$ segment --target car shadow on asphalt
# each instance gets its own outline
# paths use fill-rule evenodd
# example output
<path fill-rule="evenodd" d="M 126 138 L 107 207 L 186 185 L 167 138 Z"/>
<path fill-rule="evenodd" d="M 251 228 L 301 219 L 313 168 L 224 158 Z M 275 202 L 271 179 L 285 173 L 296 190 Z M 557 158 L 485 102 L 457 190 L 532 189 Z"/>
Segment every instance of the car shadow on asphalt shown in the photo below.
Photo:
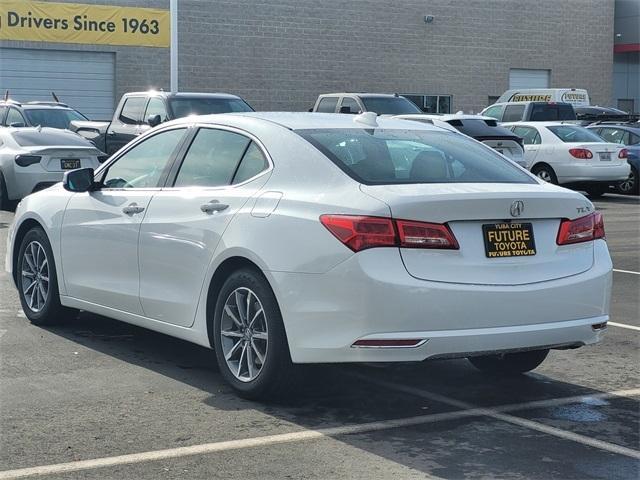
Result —
<path fill-rule="evenodd" d="M 572 396 L 592 397 L 602 392 L 579 385 L 560 381 L 535 373 L 511 377 L 490 376 L 476 370 L 465 360 L 439 360 L 415 364 L 313 365 L 304 367 L 304 381 L 293 389 L 286 399 L 265 403 L 241 399 L 225 384 L 218 370 L 213 351 L 165 335 L 96 315 L 81 312 L 77 318 L 71 319 L 64 325 L 46 328 L 52 333 L 90 349 L 165 376 L 208 393 L 205 405 L 223 414 L 234 415 L 240 410 L 253 410 L 306 429 L 317 429 L 450 412 L 460 408 L 434 399 L 387 387 L 389 383 L 412 388 L 485 407 Z M 627 478 L 637 472 L 638 464 L 631 459 L 595 449 L 589 450 L 589 461 L 584 465 L 579 462 L 585 455 L 584 446 L 479 416 L 453 419 L 398 429 L 339 436 L 339 441 L 422 472 L 453 479 L 480 473 L 487 477 L 522 475 L 527 478 Z M 596 409 L 609 409 L 610 433 L 616 442 L 622 425 L 626 425 L 625 442 L 635 449 L 638 445 L 637 426 L 638 409 L 635 400 L 619 397 L 594 406 L 588 403 L 568 420 L 581 428 L 580 419 L 601 415 Z M 552 352 L 549 361 L 560 356 L 565 352 Z M 259 436 L 269 433 L 255 432 Z"/>

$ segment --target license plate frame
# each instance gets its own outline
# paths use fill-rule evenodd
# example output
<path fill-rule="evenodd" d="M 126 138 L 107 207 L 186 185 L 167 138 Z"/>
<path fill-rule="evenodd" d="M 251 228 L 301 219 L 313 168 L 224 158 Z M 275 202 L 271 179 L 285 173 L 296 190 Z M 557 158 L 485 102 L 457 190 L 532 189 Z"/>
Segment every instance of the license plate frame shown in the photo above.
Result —
<path fill-rule="evenodd" d="M 81 163 L 80 159 L 76 158 L 63 158 L 61 159 L 60 160 L 60 165 L 62 170 L 72 170 L 81 168 Z"/>
<path fill-rule="evenodd" d="M 498 222 L 482 225 L 483 239 L 486 257 L 491 259 L 533 256 L 537 255 L 533 226 L 531 222 Z"/>

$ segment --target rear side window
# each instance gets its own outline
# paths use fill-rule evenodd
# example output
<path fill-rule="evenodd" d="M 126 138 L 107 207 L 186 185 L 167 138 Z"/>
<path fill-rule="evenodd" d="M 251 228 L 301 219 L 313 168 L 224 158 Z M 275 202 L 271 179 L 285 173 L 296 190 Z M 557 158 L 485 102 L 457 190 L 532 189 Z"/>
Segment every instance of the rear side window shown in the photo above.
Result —
<path fill-rule="evenodd" d="M 358 182 L 370 185 L 383 184 L 437 183 L 536 183 L 533 179 L 510 162 L 488 148 L 465 136 L 451 132 L 410 130 L 360 129 L 315 129 L 295 131 L 316 147 L 346 173 Z"/>
<path fill-rule="evenodd" d="M 268 163 L 260 148 L 253 142 L 251 142 L 238 167 L 232 182 L 234 184 L 239 184 L 257 175 L 261 172 L 268 168 Z"/>
<path fill-rule="evenodd" d="M 518 121 L 522 120 L 525 108 L 525 105 L 507 105 L 504 113 L 502 121 L 505 122 L 511 122 Z"/>
<path fill-rule="evenodd" d="M 240 161 L 249 147 L 251 140 L 243 135 L 229 131 L 206 128 L 201 128 L 190 146 L 178 173 L 175 183 L 175 187 L 185 187 L 192 186 L 211 187 L 222 186 L 230 184 Z"/>
<path fill-rule="evenodd" d="M 489 108 L 482 113 L 483 116 L 486 116 L 494 118 L 497 120 L 501 120 L 502 106 L 500 105 L 496 106 L 493 106 Z"/>
<path fill-rule="evenodd" d="M 320 100 L 316 111 L 322 113 L 334 113 L 338 101 L 338 97 L 325 97 Z"/>
<path fill-rule="evenodd" d="M 125 101 L 121 112 L 119 116 L 120 121 L 126 124 L 139 124 L 142 117 L 143 110 L 146 102 L 146 98 L 142 97 L 128 97 Z"/>
<path fill-rule="evenodd" d="M 517 135 L 522 138 L 524 145 L 532 145 L 541 143 L 541 139 L 539 133 L 536 129 L 531 127 L 515 126 L 513 132 Z"/>
<path fill-rule="evenodd" d="M 611 143 L 615 143 L 627 145 L 629 141 L 629 132 L 619 129 L 603 128 L 600 133 L 600 136 L 606 141 Z"/>
<path fill-rule="evenodd" d="M 560 126 L 551 126 L 547 127 L 552 133 L 562 141 L 568 143 L 595 142 L 605 142 L 602 138 L 593 132 L 583 127 L 568 125 L 564 125 Z"/>

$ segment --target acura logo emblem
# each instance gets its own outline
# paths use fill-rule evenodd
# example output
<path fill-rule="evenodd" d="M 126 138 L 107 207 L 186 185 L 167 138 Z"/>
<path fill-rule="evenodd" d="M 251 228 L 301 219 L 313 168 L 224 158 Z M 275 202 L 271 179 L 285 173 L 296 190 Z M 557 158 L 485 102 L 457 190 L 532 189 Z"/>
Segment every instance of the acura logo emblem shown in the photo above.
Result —
<path fill-rule="evenodd" d="M 520 200 L 516 200 L 511 204 L 510 211 L 512 217 L 518 217 L 523 213 L 524 209 L 524 202 Z"/>

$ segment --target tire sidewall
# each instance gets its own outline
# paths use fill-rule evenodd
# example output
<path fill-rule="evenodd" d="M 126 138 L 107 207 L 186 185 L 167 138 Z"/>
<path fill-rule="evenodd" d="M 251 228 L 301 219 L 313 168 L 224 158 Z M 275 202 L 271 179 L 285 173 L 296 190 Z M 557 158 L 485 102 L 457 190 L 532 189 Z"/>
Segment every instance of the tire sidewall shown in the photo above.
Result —
<path fill-rule="evenodd" d="M 48 239 L 44 231 L 40 227 L 35 227 L 28 232 L 23 238 L 19 250 L 17 265 L 18 284 L 19 296 L 23 311 L 29 320 L 35 324 L 41 324 L 48 323 L 54 319 L 51 317 L 59 313 L 59 295 L 56 269 L 52 250 Z M 20 273 L 22 270 L 24 259 L 24 253 L 27 247 L 32 241 L 36 241 L 41 244 L 46 254 L 49 270 L 49 288 L 48 295 L 43 308 L 38 312 L 33 312 L 29 307 L 22 291 L 22 279 Z"/>
<path fill-rule="evenodd" d="M 286 335 L 283 326 L 281 313 L 274 294 L 266 279 L 261 273 L 253 270 L 244 269 L 233 272 L 224 283 L 218 295 L 215 307 L 213 322 L 213 331 L 214 349 L 221 374 L 232 387 L 245 396 L 256 398 L 262 396 L 273 387 L 286 368 L 279 368 L 291 363 Z M 268 329 L 268 347 L 265 362 L 260 373 L 257 378 L 249 382 L 243 382 L 237 379 L 229 369 L 222 350 L 220 328 L 223 308 L 227 298 L 233 291 L 241 286 L 251 289 L 258 298 L 264 310 Z"/>

